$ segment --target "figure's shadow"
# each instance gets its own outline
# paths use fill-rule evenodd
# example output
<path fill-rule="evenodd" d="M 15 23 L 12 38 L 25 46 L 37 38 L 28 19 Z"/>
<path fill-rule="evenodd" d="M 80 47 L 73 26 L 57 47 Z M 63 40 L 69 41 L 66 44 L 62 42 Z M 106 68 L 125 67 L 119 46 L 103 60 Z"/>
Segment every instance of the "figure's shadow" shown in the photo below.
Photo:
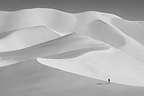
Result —
<path fill-rule="evenodd" d="M 110 83 L 95 83 L 98 85 L 110 85 Z"/>

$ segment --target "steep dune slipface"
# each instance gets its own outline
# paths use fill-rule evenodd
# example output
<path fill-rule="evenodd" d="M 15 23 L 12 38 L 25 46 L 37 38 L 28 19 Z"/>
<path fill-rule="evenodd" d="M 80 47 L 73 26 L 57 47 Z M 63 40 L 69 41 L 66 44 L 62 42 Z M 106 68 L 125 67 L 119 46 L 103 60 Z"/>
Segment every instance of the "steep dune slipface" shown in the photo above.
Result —
<path fill-rule="evenodd" d="M 107 14 L 96 12 L 87 12 L 86 15 L 82 16 L 81 14 L 77 16 L 77 18 L 84 17 L 78 20 L 80 22 L 77 24 L 81 25 L 80 27 L 78 26 L 74 29 L 79 33 L 83 35 L 90 36 L 91 38 L 100 40 L 105 42 L 113 47 L 117 48 L 123 51 L 137 59 L 141 61 L 144 61 L 143 56 L 144 58 L 144 52 L 143 54 L 144 49 L 143 46 L 132 37 L 126 34 L 118 27 L 116 26 L 118 25 L 113 22 L 115 21 L 120 22 L 127 21 L 117 16 L 113 15 Z M 139 22 L 135 21 L 128 21 L 136 24 Z M 78 24 L 84 21 L 86 23 Z M 84 20 L 87 19 L 89 19 L 88 20 Z M 90 19 L 87 18 L 92 18 Z M 124 24 L 123 25 L 124 27 Z M 106 30 L 108 31 L 105 31 Z"/>
<path fill-rule="evenodd" d="M 112 82 L 129 85 L 140 86 L 144 86 L 144 78 L 140 75 L 144 73 L 143 56 L 144 58 L 143 38 L 143 34 L 142 32 L 143 28 L 143 24 L 135 21 L 127 21 L 115 15 L 106 13 L 90 11 L 81 13 L 68 13 L 52 9 L 37 8 L 35 9 L 30 9 L 20 10 L 12 12 L 4 12 L 0 14 L 0 65 L 2 67 L 32 59 L 36 60 L 42 64 L 56 68 L 73 73 L 97 79 L 103 80 L 107 80 L 107 76 L 111 78 Z"/>
<path fill-rule="evenodd" d="M 121 47 L 125 45 L 125 40 L 123 36 L 117 32 L 118 31 L 114 29 L 110 26 L 104 22 L 100 20 L 93 20 L 93 21 L 85 25 L 79 26 L 81 27 L 77 29 L 79 30 L 75 29 L 76 30 L 78 34 L 83 35 L 89 36 L 90 37 L 96 40 L 100 40 L 106 43 L 111 45 L 112 46 L 117 47 Z"/>
<path fill-rule="evenodd" d="M 144 55 L 143 40 L 144 40 L 143 37 L 144 36 L 143 31 L 144 29 L 142 24 L 138 21 L 129 21 L 122 19 L 124 20 L 120 19 L 113 19 L 112 22 L 112 24 L 116 26 L 121 31 L 130 39 L 127 43 L 121 50 L 125 51 L 126 53 L 130 55 L 143 62 L 144 62 L 144 58 L 143 60 Z"/>
<path fill-rule="evenodd" d="M 112 24 L 113 24 L 117 27 L 123 32 L 134 39 L 138 41 L 139 43 L 144 44 L 144 39 L 143 41 L 144 32 L 143 34 L 144 29 L 142 24 L 140 23 L 138 22 L 140 21 L 129 21 L 122 19 L 124 20 L 120 19 L 122 20 L 118 19 L 114 19 L 112 20 Z"/>

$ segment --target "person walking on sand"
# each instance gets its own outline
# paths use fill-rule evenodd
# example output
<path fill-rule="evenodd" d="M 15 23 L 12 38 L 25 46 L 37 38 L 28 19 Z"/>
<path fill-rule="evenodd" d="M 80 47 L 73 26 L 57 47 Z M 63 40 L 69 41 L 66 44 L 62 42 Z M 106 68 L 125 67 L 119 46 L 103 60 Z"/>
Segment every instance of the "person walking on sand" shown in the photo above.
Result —
<path fill-rule="evenodd" d="M 108 84 L 110 84 L 110 78 L 108 78 Z"/>

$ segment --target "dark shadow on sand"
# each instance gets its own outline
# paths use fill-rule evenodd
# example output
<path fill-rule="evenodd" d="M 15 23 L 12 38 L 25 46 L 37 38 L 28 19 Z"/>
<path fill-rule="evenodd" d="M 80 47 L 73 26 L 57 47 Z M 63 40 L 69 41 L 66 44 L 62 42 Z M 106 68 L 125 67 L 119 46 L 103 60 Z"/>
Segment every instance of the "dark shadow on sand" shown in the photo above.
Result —
<path fill-rule="evenodd" d="M 110 85 L 110 83 L 96 83 L 96 85 Z"/>

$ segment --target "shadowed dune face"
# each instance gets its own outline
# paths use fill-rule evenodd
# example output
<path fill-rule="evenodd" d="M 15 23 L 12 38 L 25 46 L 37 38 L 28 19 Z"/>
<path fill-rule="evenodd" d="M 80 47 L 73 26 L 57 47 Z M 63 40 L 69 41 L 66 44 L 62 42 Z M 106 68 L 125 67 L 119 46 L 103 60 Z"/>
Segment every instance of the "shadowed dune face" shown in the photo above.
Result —
<path fill-rule="evenodd" d="M 103 49 L 101 48 L 82 48 L 84 49 L 73 50 L 75 51 L 63 52 L 62 54 L 58 54 L 50 56 L 49 56 L 46 58 L 53 59 L 67 59 L 77 57 L 82 55 L 90 51 L 101 50 Z"/>
<path fill-rule="evenodd" d="M 98 20 L 91 22 L 89 25 L 88 34 L 89 32 L 90 36 L 94 38 L 105 42 L 115 47 L 120 47 L 124 46 L 126 42 L 125 41 L 124 37 L 115 30 L 112 28 L 107 24 L 99 20 Z"/>
<path fill-rule="evenodd" d="M 123 32 L 129 36 L 130 36 L 142 44 L 144 44 L 144 38 L 143 40 L 144 36 L 144 25 L 141 23 L 137 22 L 133 22 L 125 20 L 114 19 L 113 18 L 112 23 L 116 26 Z"/>
<path fill-rule="evenodd" d="M 61 70 L 66 71 L 85 76 L 96 79 L 105 80 L 108 73 L 113 80 L 112 82 L 128 85 L 139 86 L 144 86 L 144 78 L 140 74 L 144 74 L 144 68 L 143 64 L 144 60 L 143 58 L 144 54 L 143 41 L 143 23 L 136 21 L 127 21 L 119 17 L 112 14 L 91 11 L 80 13 L 68 13 L 52 9 L 35 8 L 37 9 L 28 9 L 11 12 L 0 13 L 0 66 L 2 67 L 17 63 L 24 62 L 28 60 L 36 60 L 44 65 L 53 67 Z M 92 52 L 94 54 L 88 54 Z M 84 57 L 86 59 L 80 59 Z M 106 75 L 100 75 L 104 73 Z M 41 58 L 41 60 L 38 59 Z"/>
<path fill-rule="evenodd" d="M 121 47 L 125 45 L 125 39 L 122 35 L 117 32 L 118 31 L 112 28 L 107 24 L 100 20 L 95 20 L 82 27 L 83 28 L 85 29 L 80 29 L 79 28 L 78 33 L 86 35 L 92 37 L 93 39 L 100 40 L 111 45 L 112 46 L 117 47 Z"/>

